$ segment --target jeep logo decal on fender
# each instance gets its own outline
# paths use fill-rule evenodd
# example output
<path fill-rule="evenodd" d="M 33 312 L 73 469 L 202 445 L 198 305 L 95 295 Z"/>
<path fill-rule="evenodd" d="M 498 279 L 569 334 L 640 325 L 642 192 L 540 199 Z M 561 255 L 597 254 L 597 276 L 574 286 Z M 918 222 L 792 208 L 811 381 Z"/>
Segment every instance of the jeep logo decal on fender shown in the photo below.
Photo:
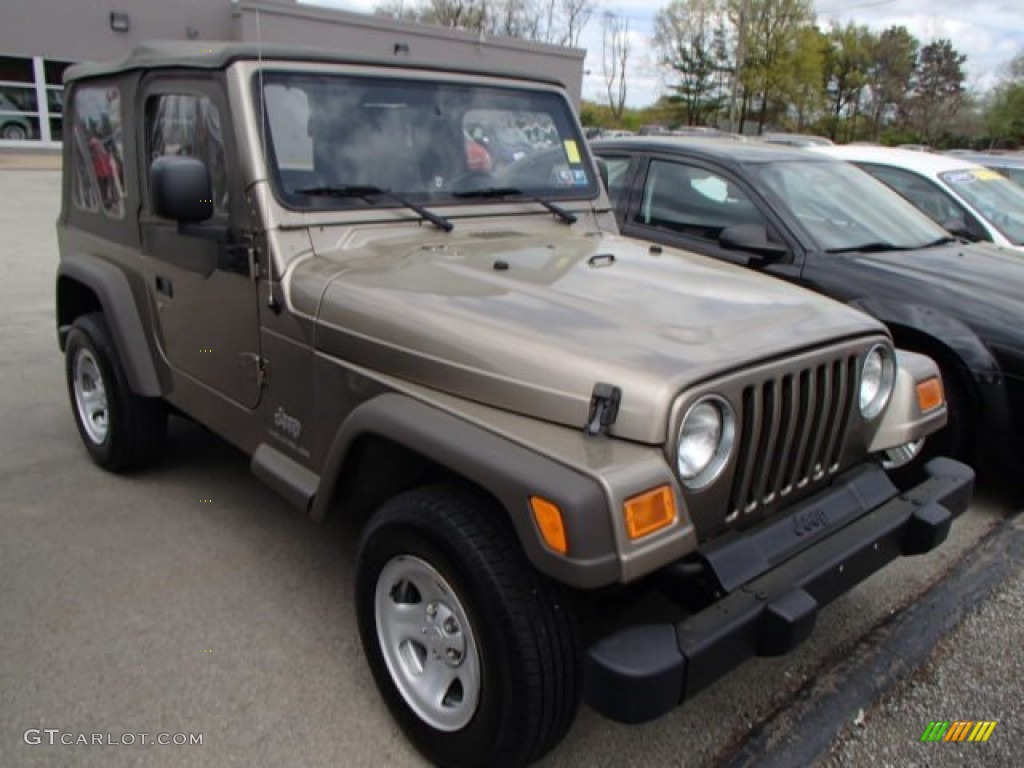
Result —
<path fill-rule="evenodd" d="M 275 412 L 273 418 L 275 427 L 288 435 L 293 439 L 297 440 L 301 434 L 302 426 L 301 422 L 297 419 L 287 414 L 282 407 L 278 407 Z"/>
<path fill-rule="evenodd" d="M 792 517 L 794 532 L 798 537 L 808 534 L 818 529 L 827 526 L 828 522 L 825 512 L 821 509 L 815 509 L 807 511 L 795 513 Z"/>

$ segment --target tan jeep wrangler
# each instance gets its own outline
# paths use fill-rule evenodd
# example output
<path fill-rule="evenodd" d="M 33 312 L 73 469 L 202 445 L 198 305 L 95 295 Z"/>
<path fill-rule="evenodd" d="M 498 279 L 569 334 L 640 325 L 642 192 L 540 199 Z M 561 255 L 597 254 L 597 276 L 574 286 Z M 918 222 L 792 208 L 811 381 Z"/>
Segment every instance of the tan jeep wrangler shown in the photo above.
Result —
<path fill-rule="evenodd" d="M 206 43 L 149 46 L 116 63 L 69 69 L 56 319 L 73 411 L 84 446 L 97 464 L 114 472 L 138 468 L 158 458 L 170 412 L 207 425 L 250 456 L 253 474 L 318 521 L 333 512 L 364 522 L 356 574 L 357 616 L 366 656 L 380 690 L 408 737 L 430 760 L 447 765 L 520 765 L 541 757 L 564 737 L 582 698 L 609 718 L 634 723 L 662 715 L 751 656 L 784 654 L 807 636 L 821 607 L 897 557 L 925 552 L 940 544 L 971 495 L 974 475 L 963 465 L 936 458 L 919 484 L 899 492 L 886 472 L 946 419 L 940 380 L 930 359 L 895 351 L 884 328 L 866 316 L 808 292 L 710 259 L 619 238 L 599 173 L 560 85 L 506 74 L 354 59 L 335 54 Z M 598 609 L 611 587 L 619 599 L 658 589 L 679 607 L 671 619 Z"/>

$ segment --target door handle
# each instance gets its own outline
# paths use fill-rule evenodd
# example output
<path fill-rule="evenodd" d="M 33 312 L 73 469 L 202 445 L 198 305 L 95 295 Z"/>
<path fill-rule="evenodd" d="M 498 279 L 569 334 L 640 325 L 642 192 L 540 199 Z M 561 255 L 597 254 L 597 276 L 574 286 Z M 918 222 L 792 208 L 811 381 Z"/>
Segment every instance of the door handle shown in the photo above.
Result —
<path fill-rule="evenodd" d="M 162 294 L 170 298 L 173 298 L 173 286 L 170 280 L 161 276 L 156 276 L 155 281 L 157 291 Z"/>

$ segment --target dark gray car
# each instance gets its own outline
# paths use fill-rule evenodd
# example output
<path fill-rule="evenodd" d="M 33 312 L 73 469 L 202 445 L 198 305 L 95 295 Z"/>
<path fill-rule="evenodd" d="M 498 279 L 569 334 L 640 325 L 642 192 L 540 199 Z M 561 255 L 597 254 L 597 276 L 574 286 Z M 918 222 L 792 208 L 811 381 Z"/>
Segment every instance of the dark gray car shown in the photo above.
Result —
<path fill-rule="evenodd" d="M 867 312 L 887 324 L 899 346 L 932 355 L 941 365 L 951 414 L 949 427 L 931 441 L 922 458 L 937 452 L 1017 471 L 1024 421 L 1024 259 L 1016 252 L 958 241 L 888 187 L 856 167 L 815 152 L 762 145 L 698 141 L 597 141 L 592 148 L 609 166 L 611 195 L 624 234 L 696 251 L 810 288 Z"/>

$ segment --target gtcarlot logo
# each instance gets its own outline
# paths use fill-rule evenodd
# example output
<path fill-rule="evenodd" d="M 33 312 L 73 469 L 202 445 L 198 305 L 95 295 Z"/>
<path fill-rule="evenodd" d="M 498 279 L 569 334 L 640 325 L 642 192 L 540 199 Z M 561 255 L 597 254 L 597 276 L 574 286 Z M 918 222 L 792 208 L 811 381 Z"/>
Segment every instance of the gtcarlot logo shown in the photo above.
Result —
<path fill-rule="evenodd" d="M 128 746 L 145 745 L 174 746 L 203 745 L 203 733 L 172 733 L 162 732 L 154 734 L 147 732 L 125 733 L 118 735 L 107 733 L 70 732 L 59 729 L 46 729 L 30 728 L 23 733 L 24 744 L 33 745 L 96 746 Z"/>

